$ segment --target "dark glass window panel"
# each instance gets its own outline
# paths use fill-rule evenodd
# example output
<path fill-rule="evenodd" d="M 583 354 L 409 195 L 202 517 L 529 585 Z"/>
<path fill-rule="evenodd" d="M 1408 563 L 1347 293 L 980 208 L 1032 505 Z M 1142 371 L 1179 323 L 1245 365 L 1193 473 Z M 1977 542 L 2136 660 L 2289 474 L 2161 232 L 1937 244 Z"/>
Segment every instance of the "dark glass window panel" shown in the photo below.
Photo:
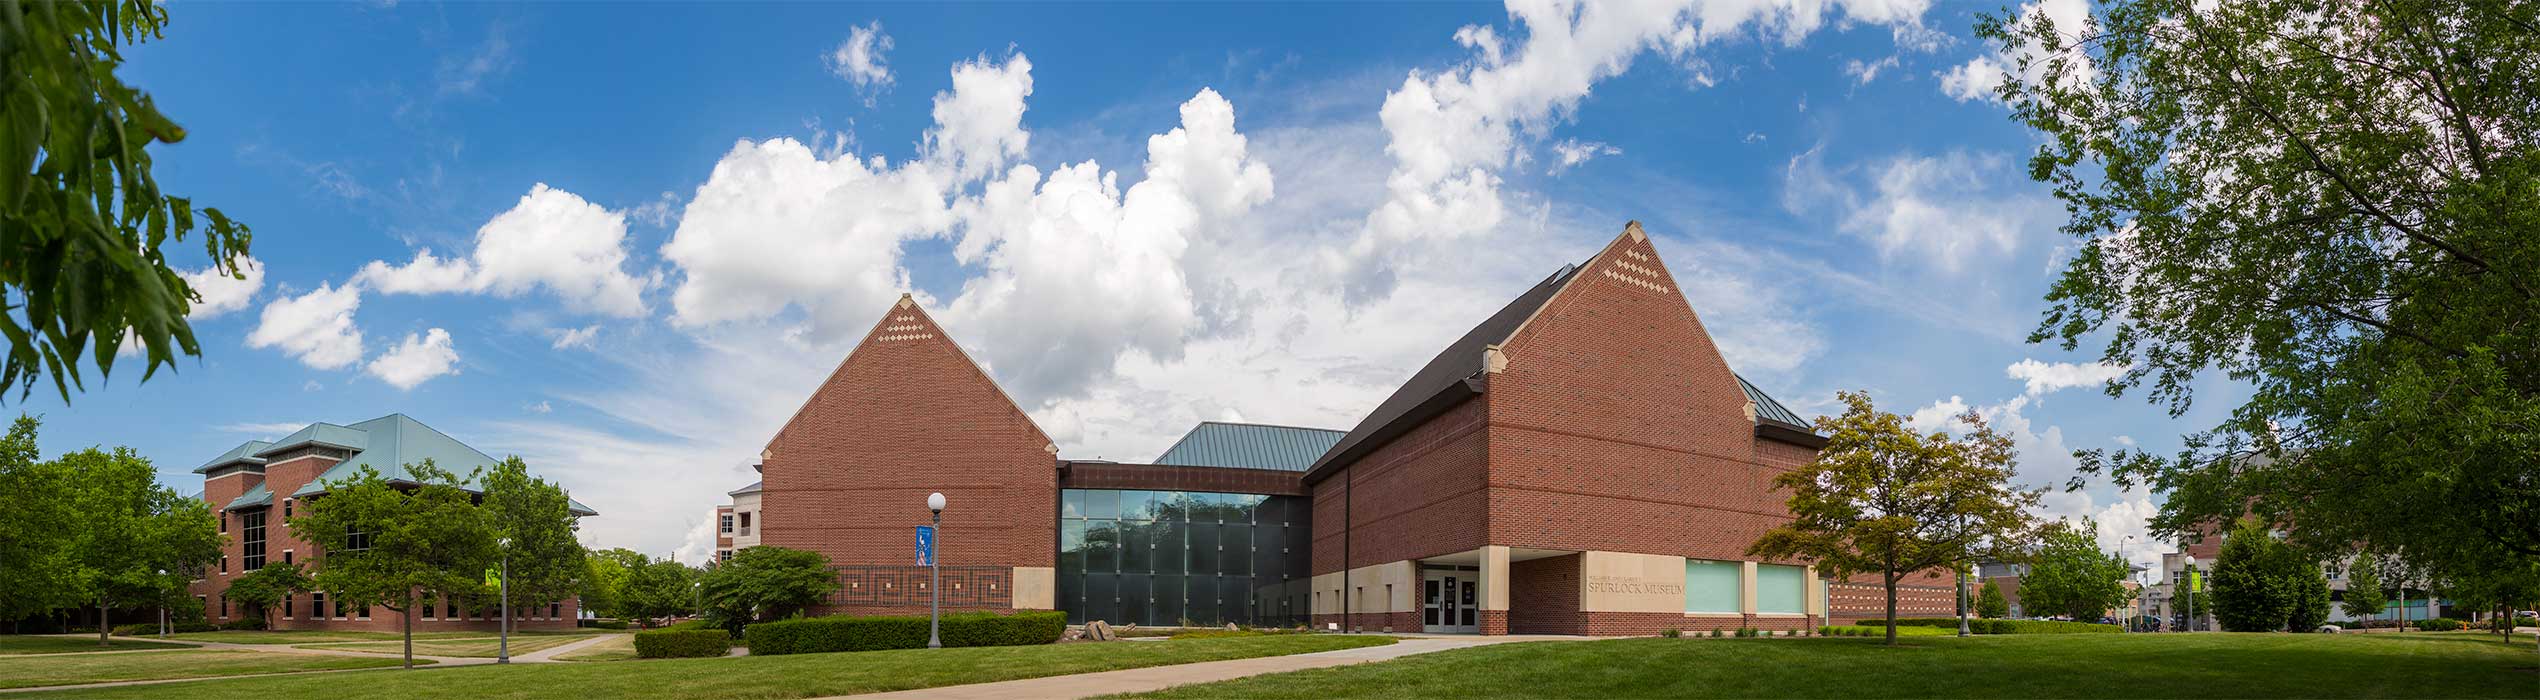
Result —
<path fill-rule="evenodd" d="M 1469 606 L 1461 608 L 1461 626 L 1477 626 L 1477 613 L 1475 608 Z"/>
<path fill-rule="evenodd" d="M 1285 558 L 1281 550 L 1285 547 L 1285 528 L 1274 525 L 1265 524 L 1253 526 L 1252 575 L 1259 579 L 1258 584 L 1267 585 L 1276 583 L 1283 578 Z"/>
<path fill-rule="evenodd" d="M 1086 576 L 1087 619 L 1111 622 L 1125 622 L 1120 613 L 1118 598 L 1117 574 L 1090 574 Z"/>
<path fill-rule="evenodd" d="M 1121 550 L 1120 572 L 1124 574 L 1150 574 L 1154 572 L 1153 562 L 1154 554 L 1154 526 L 1151 524 L 1125 521 L 1120 524 Z"/>
<path fill-rule="evenodd" d="M 1149 575 L 1137 575 L 1123 574 L 1118 577 L 1119 585 L 1118 596 L 1121 602 L 1119 616 L 1114 622 L 1126 621 L 1150 626 L 1164 623 L 1149 617 L 1151 606 L 1150 585 L 1153 577 Z"/>
<path fill-rule="evenodd" d="M 1213 575 L 1219 572 L 1219 555 L 1218 546 L 1219 530 L 1224 526 L 1207 523 L 1194 523 L 1189 526 L 1187 560 L 1187 572 L 1193 575 Z"/>
<path fill-rule="evenodd" d="M 1247 611 L 1249 607 L 1249 597 L 1250 581 L 1248 577 L 1227 576 L 1218 579 L 1217 584 L 1221 622 L 1248 622 Z"/>
<path fill-rule="evenodd" d="M 1153 520 L 1156 511 L 1155 503 L 1159 494 L 1151 491 L 1121 491 L 1120 518 L 1124 520 Z"/>
<path fill-rule="evenodd" d="M 1256 510 L 1268 497 L 1256 494 L 1237 494 L 1232 496 L 1231 503 L 1234 509 L 1230 516 L 1232 522 L 1252 523 L 1256 522 Z"/>
<path fill-rule="evenodd" d="M 1220 573 L 1236 576 L 1249 576 L 1252 559 L 1252 549 L 1251 536 L 1255 526 L 1240 524 L 1220 525 L 1219 549 Z"/>
<path fill-rule="evenodd" d="M 1061 518 L 1085 518 L 1084 513 L 1086 502 L 1086 491 L 1079 489 L 1063 490 L 1061 505 L 1062 509 Z"/>
<path fill-rule="evenodd" d="M 1215 577 L 1194 575 L 1187 578 L 1188 591 L 1186 608 L 1182 617 L 1199 626 L 1216 626 L 1223 623 L 1217 603 L 1217 590 L 1215 584 Z"/>
<path fill-rule="evenodd" d="M 1087 520 L 1086 525 L 1085 570 L 1090 574 L 1109 574 L 1117 572 L 1119 539 L 1118 523 L 1108 520 Z"/>
<path fill-rule="evenodd" d="M 1155 574 L 1164 575 L 1177 575 L 1187 573 L 1186 563 L 1188 530 L 1192 526 L 1186 522 L 1167 521 L 1155 523 L 1153 562 Z"/>
<path fill-rule="evenodd" d="M 1084 594 L 1083 575 L 1081 571 L 1070 571 L 1062 569 L 1056 578 L 1056 604 L 1067 613 L 1070 623 L 1081 624 L 1087 621 Z"/>
<path fill-rule="evenodd" d="M 1059 558 L 1058 568 L 1063 573 L 1070 572 L 1081 573 L 1085 570 L 1086 525 L 1085 521 L 1078 520 L 1060 523 Z"/>
<path fill-rule="evenodd" d="M 1187 590 L 1186 577 L 1174 575 L 1156 575 L 1151 578 L 1151 593 L 1152 601 L 1148 617 L 1157 625 L 1175 625 L 1185 616 Z"/>
<path fill-rule="evenodd" d="M 1109 490 L 1091 490 L 1087 492 L 1086 517 L 1097 519 L 1115 519 L 1119 517 L 1119 508 L 1120 492 Z"/>
<path fill-rule="evenodd" d="M 1284 525 L 1289 517 L 1288 508 L 1291 498 L 1265 497 L 1254 507 L 1254 522 L 1261 525 L 1268 526 Z"/>
<path fill-rule="evenodd" d="M 1190 520 L 1190 505 L 1187 492 L 1156 492 L 1155 499 L 1156 519 L 1161 521 L 1186 522 Z"/>

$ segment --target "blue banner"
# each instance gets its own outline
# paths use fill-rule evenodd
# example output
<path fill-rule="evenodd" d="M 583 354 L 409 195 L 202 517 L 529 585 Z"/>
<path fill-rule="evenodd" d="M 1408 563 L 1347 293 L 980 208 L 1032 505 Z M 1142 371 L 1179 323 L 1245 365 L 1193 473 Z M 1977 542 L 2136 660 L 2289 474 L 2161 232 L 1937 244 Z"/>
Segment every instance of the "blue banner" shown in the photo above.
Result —
<path fill-rule="evenodd" d="M 916 565 L 930 567 L 935 565 L 935 529 L 931 526 L 917 526 L 915 543 L 916 549 Z"/>

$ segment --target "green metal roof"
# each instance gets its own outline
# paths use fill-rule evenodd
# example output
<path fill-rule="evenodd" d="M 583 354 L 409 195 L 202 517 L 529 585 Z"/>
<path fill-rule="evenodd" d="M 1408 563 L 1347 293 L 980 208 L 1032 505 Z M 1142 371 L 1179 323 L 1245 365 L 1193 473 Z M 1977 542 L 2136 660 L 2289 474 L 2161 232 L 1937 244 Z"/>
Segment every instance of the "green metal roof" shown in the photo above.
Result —
<path fill-rule="evenodd" d="M 233 464 L 262 465 L 267 461 L 255 454 L 272 444 L 266 441 L 251 440 L 231 449 L 207 463 L 194 469 L 193 473 L 207 473 L 214 469 Z"/>
<path fill-rule="evenodd" d="M 346 426 L 320 422 L 311 424 L 256 452 L 257 457 L 269 457 L 291 449 L 312 445 L 334 447 L 356 451 L 365 449 L 368 436 L 364 431 Z"/>
<path fill-rule="evenodd" d="M 1152 462 L 1159 465 L 1200 466 L 1305 471 L 1347 433 L 1336 430 L 1256 424 L 1207 421 L 1199 424 Z"/>
<path fill-rule="evenodd" d="M 384 480 L 411 483 L 416 481 L 405 466 L 430 460 L 438 467 L 463 476 L 476 469 L 493 466 L 498 460 L 403 414 L 393 414 L 347 426 L 327 423 L 312 424 L 279 441 L 253 451 L 257 456 L 270 455 L 310 444 L 352 450 L 352 454 L 288 495 L 294 499 L 324 492 L 326 481 L 354 479 L 365 466 L 377 470 Z M 226 506 L 230 509 L 271 505 L 272 495 L 261 483 Z M 590 507 L 568 499 L 571 510 L 578 515 L 597 515 Z M 249 449 L 245 445 L 231 452 Z"/>
<path fill-rule="evenodd" d="M 1740 375 L 1734 375 L 1746 395 L 1756 406 L 1758 419 L 1777 422 L 1804 432 L 1812 431 L 1811 423 L 1786 407 Z"/>
<path fill-rule="evenodd" d="M 272 501 L 271 493 L 264 484 L 260 482 L 229 503 L 223 506 L 223 510 L 232 510 L 270 505 Z"/>

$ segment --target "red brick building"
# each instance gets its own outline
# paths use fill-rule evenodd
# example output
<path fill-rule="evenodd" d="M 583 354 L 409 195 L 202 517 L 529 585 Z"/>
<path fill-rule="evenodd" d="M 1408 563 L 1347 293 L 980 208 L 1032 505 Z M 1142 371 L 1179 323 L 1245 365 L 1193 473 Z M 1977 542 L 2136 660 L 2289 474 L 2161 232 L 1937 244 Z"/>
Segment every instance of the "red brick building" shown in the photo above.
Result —
<path fill-rule="evenodd" d="M 761 542 L 828 553 L 846 585 L 828 608 L 862 613 L 923 610 L 926 570 L 913 565 L 911 525 L 926 523 L 925 494 L 947 494 L 942 554 L 948 608 L 1068 610 L 1076 620 L 1343 625 L 1366 630 L 1617 635 L 1743 627 L 1790 630 L 1884 614 L 1875 584 L 1823 581 L 1803 562 L 1757 561 L 1743 555 L 1748 543 L 1789 517 L 1770 480 L 1811 460 L 1825 441 L 1794 413 L 1732 371 L 1637 222 L 1583 263 L 1564 266 L 1452 343 L 1349 431 L 1205 423 L 1149 465 L 1059 460 L 1056 446 L 911 299 L 900 299 L 769 445 L 761 460 Z M 1947 581 L 1917 579 L 1901 594 L 1902 616 L 1954 612 Z"/>
<path fill-rule="evenodd" d="M 224 595 L 231 581 L 269 563 L 314 565 L 323 553 L 292 533 L 287 522 L 309 498 L 324 495 L 323 481 L 352 478 L 368 466 L 392 482 L 407 479 L 404 467 L 430 459 L 437 466 L 463 475 L 497 460 L 401 413 L 346 425 L 315 423 L 274 442 L 248 441 L 193 470 L 205 477 L 201 496 L 215 509 L 224 541 L 222 557 L 188 588 L 203 603 L 207 618 L 215 624 L 254 616 L 253 612 L 229 602 Z M 404 624 L 396 612 L 335 604 L 324 591 L 294 595 L 268 616 L 272 629 L 397 631 Z M 477 610 L 461 599 L 426 598 L 430 605 L 414 618 L 415 631 L 493 631 L 501 623 L 492 599 L 482 601 L 489 609 Z M 572 628 L 579 613 L 576 600 L 527 607 L 515 600 L 515 628 Z M 596 514 L 578 502 L 571 505 L 575 516 Z"/>

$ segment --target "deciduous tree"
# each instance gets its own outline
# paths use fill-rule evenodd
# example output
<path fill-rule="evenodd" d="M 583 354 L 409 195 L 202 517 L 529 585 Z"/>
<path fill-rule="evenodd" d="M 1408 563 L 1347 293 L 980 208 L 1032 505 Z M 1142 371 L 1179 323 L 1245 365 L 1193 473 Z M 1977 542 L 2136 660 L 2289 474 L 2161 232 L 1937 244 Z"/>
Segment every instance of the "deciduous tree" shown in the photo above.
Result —
<path fill-rule="evenodd" d="M 704 572 L 700 578 L 702 613 L 710 624 L 738 634 L 749 622 L 784 619 L 816 603 L 839 588 L 827 557 L 818 553 L 772 546 L 753 546 L 735 552 L 730 559 Z"/>
<path fill-rule="evenodd" d="M 272 608 L 291 596 L 301 592 L 313 590 L 311 579 L 298 563 L 271 562 L 256 570 L 231 579 L 223 594 L 229 601 L 241 604 L 256 612 L 270 629 Z"/>
<path fill-rule="evenodd" d="M 627 617 L 624 606 L 627 584 L 634 572 L 648 563 L 649 559 L 639 552 L 620 548 L 586 552 L 584 559 L 586 571 L 582 597 L 583 607 L 596 615 L 606 617 Z"/>
<path fill-rule="evenodd" d="M 2184 416 L 2200 378 L 2219 373 L 2245 385 L 2247 398 L 2173 456 L 2134 451 L 2084 453 L 2085 469 L 2167 494 L 2155 529 L 2188 533 L 2250 513 L 2281 526 L 2289 541 L 2325 557 L 2362 543 L 2438 571 L 2476 558 L 2432 552 L 2480 542 L 2528 559 L 2540 551 L 2540 350 L 2540 146 L 2540 69 L 2540 4 L 2491 0 L 2439 3 L 2398 2 L 2123 0 L 2096 5 L 2091 20 L 2074 27 L 2040 13 L 1983 19 L 1977 33 L 2021 61 L 2000 90 L 2018 118 L 2046 137 L 2030 167 L 2071 212 L 2064 231 L 2080 240 L 2032 340 L 2104 343 L 2103 362 L 2127 367 L 2111 394 L 2147 387 L 2149 398 Z"/>
<path fill-rule="evenodd" d="M 92 448 L 61 456 L 57 470 L 69 483 L 74 521 L 67 546 L 71 592 L 99 607 L 99 644 L 106 645 L 110 626 L 107 611 L 120 602 L 158 604 L 219 555 L 222 538 L 207 504 L 158 485 L 152 464 L 127 447 L 108 451 Z"/>
<path fill-rule="evenodd" d="M 1989 619 L 1996 619 L 2008 617 L 2010 613 L 2007 597 L 1993 580 L 1987 579 L 1981 587 L 1975 605 L 1975 610 L 1979 617 Z"/>
<path fill-rule="evenodd" d="M 249 229 L 215 208 L 196 208 L 190 200 L 165 194 L 153 178 L 149 145 L 182 141 L 187 132 L 159 111 L 149 96 L 116 76 L 125 48 L 161 37 L 169 6 L 150 0 L 29 1 L 0 0 L 0 293 L 10 301 L 0 325 L 9 352 L 0 364 L 0 388 L 16 387 L 22 397 L 45 375 L 68 402 L 72 389 L 83 386 L 80 363 L 92 360 L 103 379 L 126 343 L 138 342 L 146 379 L 163 366 L 174 367 L 176 354 L 201 355 L 186 316 L 198 296 L 183 276 L 168 266 L 161 248 L 200 230 L 203 248 L 219 275 L 239 275 L 250 241 Z"/>
<path fill-rule="evenodd" d="M 0 507 L 0 619 L 17 620 L 77 603 L 71 556 L 75 529 L 72 505 L 72 483 L 59 462 L 41 460 L 37 444 L 38 419 L 21 415 L 0 442 L 0 494 L 7 494 L 7 504 Z"/>
<path fill-rule="evenodd" d="M 1788 491 L 1791 521 L 1764 534 L 1746 550 L 1750 555 L 1768 558 L 1813 560 L 1825 575 L 1841 578 L 1853 573 L 1880 573 L 1886 591 L 1888 620 L 1896 617 L 1898 583 L 1912 573 L 1930 571 L 1944 577 L 1951 568 L 2015 544 L 2032 528 L 2028 510 L 2040 502 L 2040 491 L 2016 489 L 2010 482 L 2016 461 L 2012 442 L 1971 411 L 1957 418 L 1964 424 L 1959 437 L 1914 431 L 1897 415 L 1876 410 L 1866 392 L 1843 392 L 1844 414 L 1817 418 L 1814 429 L 1830 439 L 1810 464 L 1775 477 L 1775 488 Z M 1889 628 L 1886 643 L 1895 644 L 1895 629 Z"/>
<path fill-rule="evenodd" d="M 693 614 L 698 606 L 697 571 L 672 559 L 664 558 L 659 560 L 646 562 L 632 571 L 622 592 L 621 611 L 624 615 L 649 623 L 663 618 Z"/>
<path fill-rule="evenodd" d="M 2095 521 L 2085 518 L 2078 522 L 2060 520 L 2045 527 L 2040 533 L 2037 550 L 2029 557 L 2031 566 L 2020 582 L 2024 607 L 2033 615 L 2063 615 L 2077 621 L 2096 621 L 2108 611 L 2123 606 L 2132 594 L 2123 583 L 2130 569 L 2122 557 L 2098 549 Z"/>
<path fill-rule="evenodd" d="M 2348 566 L 2346 587 L 2341 604 L 2343 610 L 2349 617 L 2368 622 L 2383 611 L 2389 600 L 2382 586 L 2379 573 L 2380 565 L 2377 558 L 2368 553 L 2356 557 Z"/>
<path fill-rule="evenodd" d="M 324 482 L 325 494 L 304 499 L 298 515 L 289 521 L 291 532 L 324 551 L 316 560 L 313 586 L 333 593 L 339 607 L 380 605 L 403 616 L 405 666 L 412 668 L 412 623 L 424 592 L 451 593 L 480 590 L 480 574 L 496 560 L 496 529 L 489 514 L 475 505 L 474 496 L 461 488 L 462 479 L 428 461 L 404 466 L 407 478 L 393 484 L 369 466 L 351 478 Z"/>
<path fill-rule="evenodd" d="M 498 537 L 509 538 L 509 589 L 516 605 L 535 607 L 558 602 L 577 594 L 588 572 L 583 559 L 584 551 L 575 536 L 578 518 L 571 513 L 569 496 L 560 485 L 530 476 L 524 462 L 514 455 L 488 468 L 478 480 L 482 494 L 481 505 Z"/>

